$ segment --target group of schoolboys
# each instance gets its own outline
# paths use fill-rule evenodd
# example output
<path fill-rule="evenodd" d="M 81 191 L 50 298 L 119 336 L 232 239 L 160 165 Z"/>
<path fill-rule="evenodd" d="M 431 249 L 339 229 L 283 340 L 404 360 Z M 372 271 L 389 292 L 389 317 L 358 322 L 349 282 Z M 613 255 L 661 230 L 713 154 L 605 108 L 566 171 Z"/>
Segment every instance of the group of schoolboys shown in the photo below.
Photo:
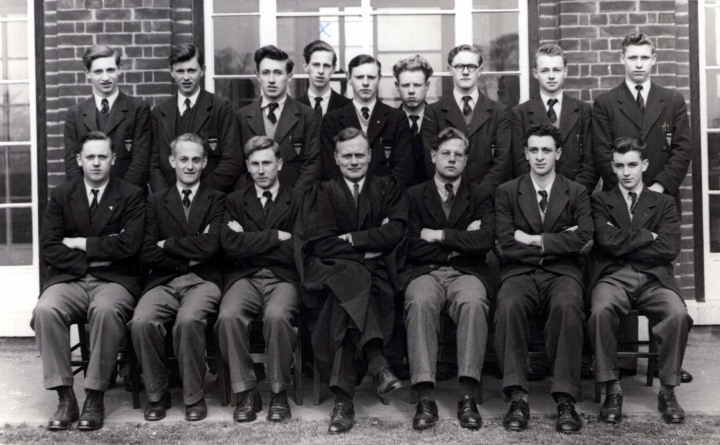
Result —
<path fill-rule="evenodd" d="M 369 371 L 377 393 L 383 396 L 404 386 L 388 365 L 386 348 L 393 335 L 397 310 L 405 321 L 410 381 L 418 396 L 412 428 L 427 429 L 439 421 L 434 391 L 443 310 L 455 324 L 460 395 L 456 413 L 462 428 L 477 429 L 483 425 L 476 401 L 489 331 L 494 330 L 494 345 L 502 372 L 502 389 L 511 406 L 502 421 L 506 429 L 520 432 L 528 427 L 529 315 L 545 315 L 544 340 L 552 374 L 551 393 L 558 406 L 557 431 L 576 434 L 583 427 L 574 405 L 579 396 L 584 326 L 595 351 L 595 376 L 607 389 L 600 417 L 607 423 L 621 422 L 623 401 L 616 356 L 619 317 L 635 308 L 648 315 L 659 350 L 659 409 L 668 423 L 685 421 L 675 395 L 691 322 L 674 278 L 673 262 L 680 250 L 678 191 L 690 161 L 690 134 L 683 96 L 649 81 L 656 59 L 654 45 L 643 33 L 631 33 L 624 39 L 621 60 L 627 73 L 624 81 L 589 105 L 562 92 L 568 64 L 560 46 L 547 43 L 536 52 L 533 74 L 540 84 L 539 96 L 510 110 L 478 90 L 483 58 L 476 48 L 461 44 L 447 55 L 454 91 L 431 105 L 425 102 L 433 70 L 421 55 L 401 60 L 393 68 L 402 105 L 395 109 L 378 100 L 381 65 L 375 58 L 363 54 L 349 61 L 347 75 L 354 99 L 349 99 L 330 88 L 338 62 L 333 48 L 321 40 L 309 44 L 303 53 L 310 86 L 298 100 L 287 95 L 294 64 L 284 51 L 269 45 L 254 53 L 261 98 L 235 112 L 228 100 L 200 88 L 205 68 L 202 52 L 191 44 L 174 46 L 168 61 L 178 93 L 155 108 L 118 90 L 121 62 L 118 52 L 98 44 L 82 57 L 94 97 L 69 109 L 65 123 L 66 183 L 52 190 L 41 232 L 41 253 L 49 269 L 32 321 L 42 359 L 45 388 L 58 391 L 60 403 L 47 429 L 96 430 L 104 424 L 103 398 L 116 365 L 120 340 L 128 328 L 142 368 L 147 397 L 145 420 L 162 420 L 171 404 L 169 375 L 164 363 L 166 337 L 171 333 L 188 421 L 201 420 L 208 414 L 204 396 L 206 328 L 215 329 L 237 401 L 233 420 L 248 423 L 263 409 L 248 339 L 251 322 L 260 315 L 267 351 L 268 421 L 285 421 L 292 416 L 287 396 L 301 304 L 310 323 L 314 367 L 336 396 L 328 432 L 335 435 L 353 428 L 355 385 Z M 86 398 L 81 412 L 75 397 L 70 359 L 70 324 L 88 323 L 91 354 L 84 383 Z M 502 265 L 497 278 L 484 259 L 493 248 Z M 590 256 L 589 282 L 579 258 Z M 601 176 L 604 190 L 593 192 Z M 589 314 L 583 299 L 591 294 Z"/>

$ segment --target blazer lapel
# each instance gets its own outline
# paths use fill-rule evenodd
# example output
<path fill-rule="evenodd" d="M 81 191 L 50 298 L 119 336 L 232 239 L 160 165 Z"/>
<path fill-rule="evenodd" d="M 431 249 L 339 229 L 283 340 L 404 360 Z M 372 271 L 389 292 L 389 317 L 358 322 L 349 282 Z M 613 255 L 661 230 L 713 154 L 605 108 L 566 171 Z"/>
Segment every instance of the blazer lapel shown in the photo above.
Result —
<path fill-rule="evenodd" d="M 343 97 L 338 93 L 337 93 L 333 90 L 331 90 L 331 95 L 328 104 L 328 112 L 329 112 L 338 108 L 341 106 L 340 98 Z M 308 99 L 308 103 L 309 105 L 309 101 Z M 314 107 L 314 103 L 312 106 Z"/>
<path fill-rule="evenodd" d="M 530 121 L 530 125 L 533 125 L 549 123 L 549 119 L 547 116 L 547 112 L 543 103 L 541 96 L 538 95 L 537 97 L 531 100 L 529 104 L 529 108 L 528 112 Z"/>
<path fill-rule="evenodd" d="M 469 204 L 469 188 L 466 180 L 462 180 L 459 189 L 456 194 L 450 213 L 449 217 L 450 227 L 455 228 L 455 225 L 464 214 Z"/>
<path fill-rule="evenodd" d="M 648 101 L 645 108 L 642 136 L 643 141 L 646 139 L 650 130 L 663 112 L 665 104 L 665 97 L 656 84 L 651 84 L 650 91 L 648 97 Z"/>
<path fill-rule="evenodd" d="M 189 236 L 193 236 L 200 233 L 205 229 L 201 226 L 204 218 L 211 204 L 208 198 L 208 190 L 201 182 L 196 195 L 192 201 L 188 216 L 186 234 Z"/>
<path fill-rule="evenodd" d="M 468 137 L 470 137 L 476 132 L 489 120 L 490 116 L 491 107 L 488 99 L 483 93 L 479 93 L 478 102 L 474 108 L 472 120 L 468 129 Z"/>
<path fill-rule="evenodd" d="M 375 199 L 374 192 L 372 189 L 372 178 L 366 176 L 366 179 L 362 189 L 360 190 L 358 212 L 357 224 L 356 226 L 358 230 L 363 226 L 365 220 L 368 216 L 370 209 L 371 201 Z"/>
<path fill-rule="evenodd" d="M 568 204 L 570 200 L 568 193 L 568 189 L 561 175 L 557 175 L 551 191 L 543 225 L 544 232 L 553 232 L 553 226 L 564 209 Z"/>
<path fill-rule="evenodd" d="M 181 201 L 180 195 L 178 191 L 177 186 L 174 185 L 167 189 L 165 196 L 165 206 L 168 211 L 180 225 L 183 229 L 187 230 L 187 221 L 184 214 L 183 205 Z"/>
<path fill-rule="evenodd" d="M 262 97 L 254 102 L 252 104 L 247 111 L 246 114 L 248 125 L 253 133 L 256 135 L 266 135 L 261 106 L 262 102 Z"/>
<path fill-rule="evenodd" d="M 444 100 L 441 108 L 444 113 L 446 121 L 453 127 L 458 129 L 462 131 L 467 128 L 464 118 L 460 109 L 456 102 L 452 93 L 451 92 Z"/>
<path fill-rule="evenodd" d="M 73 218 L 78 229 L 79 234 L 89 236 L 90 227 L 89 204 L 84 183 L 81 179 L 76 182 L 76 187 L 69 199 L 70 200 L 69 205 Z"/>
<path fill-rule="evenodd" d="M 436 227 L 441 228 L 445 228 L 446 224 L 446 220 L 437 188 L 433 179 L 427 182 L 424 195 L 424 200 L 425 206 L 428 212 L 436 222 Z"/>
<path fill-rule="evenodd" d="M 388 107 L 378 100 L 369 119 L 367 135 L 371 148 L 374 142 L 381 132 L 387 120 Z"/>
<path fill-rule="evenodd" d="M 114 104 L 110 111 L 110 114 L 103 130 L 104 134 L 109 134 L 118 124 L 124 120 L 127 112 L 128 112 L 127 99 L 126 95 L 120 92 Z"/>
<path fill-rule="evenodd" d="M 274 137 L 274 140 L 279 143 L 283 141 L 285 137 L 296 124 L 299 120 L 298 115 L 300 114 L 297 106 L 294 100 L 288 96 L 277 124 L 277 126 Z"/>
<path fill-rule="evenodd" d="M 281 185 L 277 195 L 275 201 L 270 208 L 268 215 L 266 219 L 265 229 L 272 229 L 277 223 L 287 212 L 290 207 L 291 196 L 287 189 Z"/>
<path fill-rule="evenodd" d="M 518 202 L 522 212 L 535 234 L 541 234 L 543 226 L 535 190 L 529 175 L 525 175 L 521 180 L 518 187 Z"/>
<path fill-rule="evenodd" d="M 631 227 L 631 223 L 629 211 L 627 204 L 619 188 L 621 186 L 616 186 L 611 192 L 608 200 L 608 204 L 610 207 L 610 213 L 616 223 L 620 225 L 620 228 L 627 229 Z"/>
<path fill-rule="evenodd" d="M 630 92 L 624 80 L 617 91 L 617 101 L 621 110 L 639 129 L 643 129 L 643 116 L 636 102 L 634 95 Z"/>
<path fill-rule="evenodd" d="M 91 131 L 97 131 L 97 111 L 95 103 L 94 96 L 90 96 L 92 97 L 81 105 L 81 111 L 83 115 L 83 122 L 87 128 Z"/>
<path fill-rule="evenodd" d="M 657 205 L 655 196 L 648 192 L 647 188 L 644 188 L 639 197 L 635 210 L 631 224 L 631 229 L 643 228 L 649 219 L 654 215 Z"/>
<path fill-rule="evenodd" d="M 106 226 L 112 215 L 121 204 L 122 194 L 118 188 L 120 184 L 111 177 L 99 202 L 93 219 L 90 226 L 89 236 L 94 237 L 99 237 L 103 229 Z"/>
<path fill-rule="evenodd" d="M 353 127 L 360 130 L 363 129 L 358 118 L 356 109 L 352 101 L 345 106 L 341 108 L 341 113 L 340 117 L 341 123 L 341 128 Z"/>
<path fill-rule="evenodd" d="M 253 221 L 258 230 L 264 230 L 266 219 L 264 216 L 264 211 L 261 205 L 260 201 L 257 197 L 254 185 L 247 187 L 244 202 L 244 212 L 246 217 Z"/>
<path fill-rule="evenodd" d="M 580 109 L 577 103 L 574 102 L 567 94 L 563 94 L 563 101 L 561 107 L 560 125 L 559 128 L 562 135 L 563 144 L 564 143 L 579 119 Z"/>
<path fill-rule="evenodd" d="M 210 95 L 205 90 L 201 90 L 195 105 L 197 108 L 193 116 L 193 122 L 190 123 L 190 131 L 197 134 L 211 114 L 212 106 Z"/>
<path fill-rule="evenodd" d="M 178 112 L 177 103 L 177 93 L 171 99 L 160 105 L 161 107 L 161 114 L 163 115 L 161 119 L 161 125 L 166 135 L 167 141 L 173 141 L 175 138 L 175 126 Z"/>

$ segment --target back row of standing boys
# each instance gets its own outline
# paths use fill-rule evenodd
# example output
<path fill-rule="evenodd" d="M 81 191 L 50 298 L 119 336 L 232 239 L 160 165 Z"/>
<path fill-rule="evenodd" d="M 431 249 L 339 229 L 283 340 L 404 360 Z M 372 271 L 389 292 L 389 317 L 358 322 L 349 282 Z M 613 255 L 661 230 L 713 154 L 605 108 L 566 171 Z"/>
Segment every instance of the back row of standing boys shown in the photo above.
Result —
<path fill-rule="evenodd" d="M 82 57 L 94 97 L 69 109 L 65 123 L 66 183 L 52 190 L 41 232 L 41 250 L 49 272 L 31 322 L 42 357 L 45 388 L 58 391 L 60 403 L 47 428 L 89 430 L 101 429 L 104 417 L 103 393 L 108 387 L 126 325 L 143 368 L 147 399 L 145 420 L 161 420 L 170 406 L 168 373 L 163 364 L 165 337 L 172 322 L 173 349 L 178 360 L 187 420 L 201 420 L 208 414 L 203 395 L 205 331 L 208 320 L 218 320 L 214 326 L 238 402 L 232 418 L 238 422 L 254 421 L 263 407 L 249 351 L 249 323 L 261 313 L 268 355 L 267 380 L 272 392 L 267 417 L 272 422 L 291 418 L 286 389 L 291 383 L 292 350 L 298 335 L 293 326 L 303 303 L 311 324 L 315 366 L 336 396 L 328 433 L 344 433 L 354 426 L 353 399 L 358 376 L 369 372 L 380 396 L 403 387 L 388 366 L 384 350 L 392 334 L 395 310 L 404 311 L 411 382 L 418 395 L 413 429 L 434 427 L 439 417 L 433 395 L 441 311 L 445 309 L 456 325 L 460 395 L 456 412 L 462 428 L 479 429 L 483 423 L 475 402 L 494 302 L 495 347 L 503 373 L 503 394 L 512 401 L 502 423 L 510 431 L 524 430 L 528 424 L 528 316 L 540 308 L 547 316 L 544 336 L 553 376 L 551 392 L 558 405 L 557 431 L 574 433 L 583 427 L 573 404 L 579 395 L 585 316 L 584 291 L 592 294 L 587 333 L 594 347 L 596 379 L 607 387 L 600 418 L 609 424 L 622 421 L 622 399 L 616 355 L 619 316 L 637 308 L 650 317 L 660 353 L 658 407 L 667 423 L 684 422 L 684 412 L 674 397 L 691 322 L 674 279 L 673 262 L 680 250 L 678 189 L 687 172 L 691 154 L 690 133 L 684 97 L 649 80 L 656 58 L 653 42 L 640 32 L 626 36 L 620 58 L 626 69 L 626 80 L 588 105 L 562 92 L 568 62 L 560 46 L 548 43 L 536 51 L 534 73 L 541 95 L 510 110 L 478 91 L 483 56 L 473 46 L 459 45 L 447 55 L 454 91 L 433 104 L 424 102 L 433 70 L 421 55 L 401 60 L 393 68 L 402 105 L 395 109 L 377 100 L 381 64 L 369 55 L 356 56 L 348 65 L 347 78 L 354 92 L 352 101 L 329 88 L 337 60 L 331 45 L 313 41 L 303 52 L 310 80 L 309 93 L 294 100 L 287 94 L 294 61 L 273 45 L 261 48 L 254 55 L 262 97 L 235 113 L 229 101 L 199 88 L 205 69 L 202 52 L 192 45 L 174 46 L 168 61 L 178 94 L 155 107 L 119 91 L 120 54 L 106 46 L 93 46 Z M 81 413 L 75 397 L 69 350 L 69 325 L 88 320 L 91 354 L 84 385 L 87 396 Z M 492 276 L 484 258 L 493 247 L 501 261 L 500 277 Z M 592 257 L 589 283 L 584 277 L 578 255 Z M 592 193 L 601 176 L 604 190 Z"/>

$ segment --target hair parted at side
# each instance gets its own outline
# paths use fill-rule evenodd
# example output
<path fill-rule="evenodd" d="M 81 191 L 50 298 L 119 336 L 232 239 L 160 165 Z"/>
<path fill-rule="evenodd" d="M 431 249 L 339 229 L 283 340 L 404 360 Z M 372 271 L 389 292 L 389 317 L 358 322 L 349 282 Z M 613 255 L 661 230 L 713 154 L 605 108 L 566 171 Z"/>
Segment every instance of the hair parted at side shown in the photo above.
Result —
<path fill-rule="evenodd" d="M 476 54 L 478 57 L 478 65 L 482 67 L 483 59 L 482 55 L 479 49 L 471 45 L 464 44 L 457 46 L 451 50 L 448 54 L 448 65 L 452 65 L 452 62 L 456 55 L 461 52 L 466 51 Z"/>
<path fill-rule="evenodd" d="M 207 156 L 204 139 L 198 135 L 194 133 L 186 133 L 179 136 L 174 140 L 170 144 L 172 154 L 175 155 L 176 146 L 181 142 L 191 142 L 197 144 L 203 148 L 203 156 Z"/>
<path fill-rule="evenodd" d="M 372 55 L 362 54 L 355 57 L 349 62 L 348 67 L 348 71 L 349 75 L 352 75 L 352 72 L 355 67 L 365 64 L 374 63 L 378 66 L 378 73 L 381 73 L 381 63 L 376 59 Z"/>
<path fill-rule="evenodd" d="M 255 51 L 254 55 L 254 59 L 256 66 L 258 73 L 260 64 L 265 58 L 278 61 L 286 61 L 286 69 L 287 73 L 292 73 L 294 63 L 287 53 L 274 45 L 268 45 L 262 47 Z"/>
<path fill-rule="evenodd" d="M 244 156 L 245 154 L 246 160 L 249 156 L 258 151 L 268 149 L 272 149 L 277 160 L 281 157 L 279 144 L 272 139 L 266 136 L 261 135 L 250 138 L 243 148 Z"/>
<path fill-rule="evenodd" d="M 202 68 L 205 65 L 204 56 L 201 50 L 192 44 L 179 44 L 172 48 L 170 56 L 167 57 L 171 68 L 174 64 L 188 61 L 197 56 L 198 63 Z"/>
<path fill-rule="evenodd" d="M 558 44 L 552 43 L 546 43 L 537 49 L 534 57 L 535 63 L 536 68 L 537 66 L 537 60 L 539 56 L 561 56 L 563 60 L 563 65 L 567 67 L 567 56 L 563 50 Z"/>
<path fill-rule="evenodd" d="M 114 145 L 112 139 L 103 132 L 99 131 L 91 131 L 82 136 L 77 146 L 76 153 L 77 154 L 81 153 L 84 146 L 87 142 L 94 141 L 107 141 L 111 151 L 114 151 Z"/>
<path fill-rule="evenodd" d="M 304 47 L 303 52 L 303 56 L 305 63 L 309 64 L 313 53 L 319 51 L 325 51 L 333 53 L 333 65 L 335 66 L 337 63 L 337 56 L 335 52 L 333 47 L 328 43 L 321 40 L 317 40 L 310 43 Z"/>
<path fill-rule="evenodd" d="M 433 69 L 428 61 L 422 55 L 415 55 L 415 56 L 402 59 L 393 66 L 393 72 L 396 80 L 399 80 L 399 76 L 402 72 L 409 71 L 422 71 L 425 76 L 426 83 L 433 73 Z"/>
<path fill-rule="evenodd" d="M 614 153 L 624 154 L 631 151 L 635 151 L 639 153 L 642 160 L 646 160 L 646 144 L 641 141 L 638 137 L 623 136 L 616 139 L 611 146 L 611 152 Z"/>
<path fill-rule="evenodd" d="M 555 143 L 556 148 L 562 147 L 562 135 L 559 129 L 553 125 L 548 123 L 542 124 L 537 124 L 530 126 L 526 134 L 526 141 L 532 136 L 536 136 L 540 137 L 545 136 L 551 136 Z M 527 147 L 527 141 L 525 146 Z"/>
<path fill-rule="evenodd" d="M 366 134 L 359 129 L 352 127 L 346 127 L 337 134 L 333 139 L 335 146 L 335 152 L 339 144 L 339 143 L 347 141 L 354 139 L 359 136 L 363 138 L 367 142 L 369 150 L 369 141 Z"/>
<path fill-rule="evenodd" d="M 93 45 L 85 51 L 82 57 L 83 64 L 86 69 L 90 71 L 93 61 L 99 58 L 114 57 L 118 69 L 121 65 L 121 56 L 119 52 L 105 45 Z"/>
<path fill-rule="evenodd" d="M 623 55 L 626 51 L 626 48 L 631 45 L 648 45 L 651 47 L 653 55 L 655 52 L 655 46 L 653 42 L 645 33 L 641 32 L 632 32 L 627 34 L 622 42 Z"/>
<path fill-rule="evenodd" d="M 463 132 L 453 127 L 446 127 L 445 129 L 441 130 L 435 138 L 433 142 L 432 150 L 437 151 L 442 144 L 448 141 L 453 140 L 461 140 L 465 147 L 465 154 L 467 154 L 469 150 L 469 141 Z"/>

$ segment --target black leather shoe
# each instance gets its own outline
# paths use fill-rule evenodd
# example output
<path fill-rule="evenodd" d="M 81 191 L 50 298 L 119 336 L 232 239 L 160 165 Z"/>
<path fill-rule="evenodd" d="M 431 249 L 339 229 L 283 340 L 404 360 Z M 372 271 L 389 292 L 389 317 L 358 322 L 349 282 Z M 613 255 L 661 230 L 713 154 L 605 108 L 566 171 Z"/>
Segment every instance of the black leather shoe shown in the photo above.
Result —
<path fill-rule="evenodd" d="M 685 370 L 681 368 L 679 373 L 680 375 L 681 383 L 689 383 L 693 381 L 693 377 L 692 374 Z M 654 369 L 654 376 L 655 378 L 659 378 L 659 367 L 656 366 Z"/>
<path fill-rule="evenodd" d="M 234 410 L 233 417 L 234 421 L 241 423 L 254 421 L 257 418 L 256 413 L 262 411 L 262 400 L 259 392 L 256 387 L 252 390 L 246 391 L 238 395 L 238 400 L 236 409 Z"/>
<path fill-rule="evenodd" d="M 458 401 L 457 410 L 457 417 L 460 422 L 461 427 L 475 430 L 481 428 L 483 423 L 482 418 L 478 410 L 476 402 L 474 397 L 466 394 Z"/>
<path fill-rule="evenodd" d="M 416 430 L 422 430 L 434 427 L 439 419 L 437 404 L 434 400 L 428 397 L 421 397 L 416 404 L 416 413 L 413 419 L 412 428 Z"/>
<path fill-rule="evenodd" d="M 503 420 L 503 426 L 509 431 L 522 431 L 526 429 L 528 425 L 530 413 L 529 403 L 521 399 L 511 402 L 510 408 Z"/>
<path fill-rule="evenodd" d="M 663 418 L 666 423 L 674 424 L 683 423 L 685 420 L 685 413 L 683 409 L 679 404 L 674 393 L 665 394 L 661 392 L 658 397 L 658 410 L 663 414 Z"/>
<path fill-rule="evenodd" d="M 564 402 L 557 405 L 558 417 L 556 424 L 556 431 L 562 433 L 570 434 L 579 433 L 582 428 L 582 423 L 573 403 L 571 402 Z"/>
<path fill-rule="evenodd" d="M 83 431 L 93 431 L 102 428 L 104 419 L 104 391 L 86 390 L 87 395 L 84 404 L 83 409 L 78 422 L 78 430 Z"/>
<path fill-rule="evenodd" d="M 204 398 L 194 404 L 186 406 L 185 421 L 199 421 L 205 419 L 207 416 L 207 407 Z"/>
<path fill-rule="evenodd" d="M 282 422 L 291 419 L 291 412 L 288 400 L 287 393 L 284 391 L 280 393 L 272 393 L 267 418 L 267 420 L 273 422 Z"/>
<path fill-rule="evenodd" d="M 161 398 L 161 400 L 157 402 L 152 402 L 148 401 L 144 413 L 144 419 L 147 421 L 158 421 L 164 419 L 166 416 L 166 410 L 170 408 L 171 404 L 171 397 L 169 392 L 165 392 Z"/>
<path fill-rule="evenodd" d="M 601 408 L 600 413 L 601 420 L 606 423 L 616 424 L 621 422 L 622 418 L 622 408 L 623 398 L 622 394 L 611 394 L 606 396 L 605 400 Z"/>
<path fill-rule="evenodd" d="M 339 434 L 347 432 L 354 426 L 354 406 L 343 402 L 337 402 L 331 414 L 331 419 L 328 431 L 329 434 Z"/>
<path fill-rule="evenodd" d="M 392 372 L 388 366 L 383 366 L 380 370 L 374 377 L 373 381 L 375 385 L 377 394 L 380 396 L 385 396 L 399 389 L 403 388 L 403 384 Z"/>
<path fill-rule="evenodd" d="M 78 421 L 79 415 L 79 408 L 73 388 L 69 386 L 62 386 L 57 389 L 59 400 L 56 412 L 50 419 L 46 428 L 50 431 L 61 431 L 70 429 L 72 423 Z"/>

